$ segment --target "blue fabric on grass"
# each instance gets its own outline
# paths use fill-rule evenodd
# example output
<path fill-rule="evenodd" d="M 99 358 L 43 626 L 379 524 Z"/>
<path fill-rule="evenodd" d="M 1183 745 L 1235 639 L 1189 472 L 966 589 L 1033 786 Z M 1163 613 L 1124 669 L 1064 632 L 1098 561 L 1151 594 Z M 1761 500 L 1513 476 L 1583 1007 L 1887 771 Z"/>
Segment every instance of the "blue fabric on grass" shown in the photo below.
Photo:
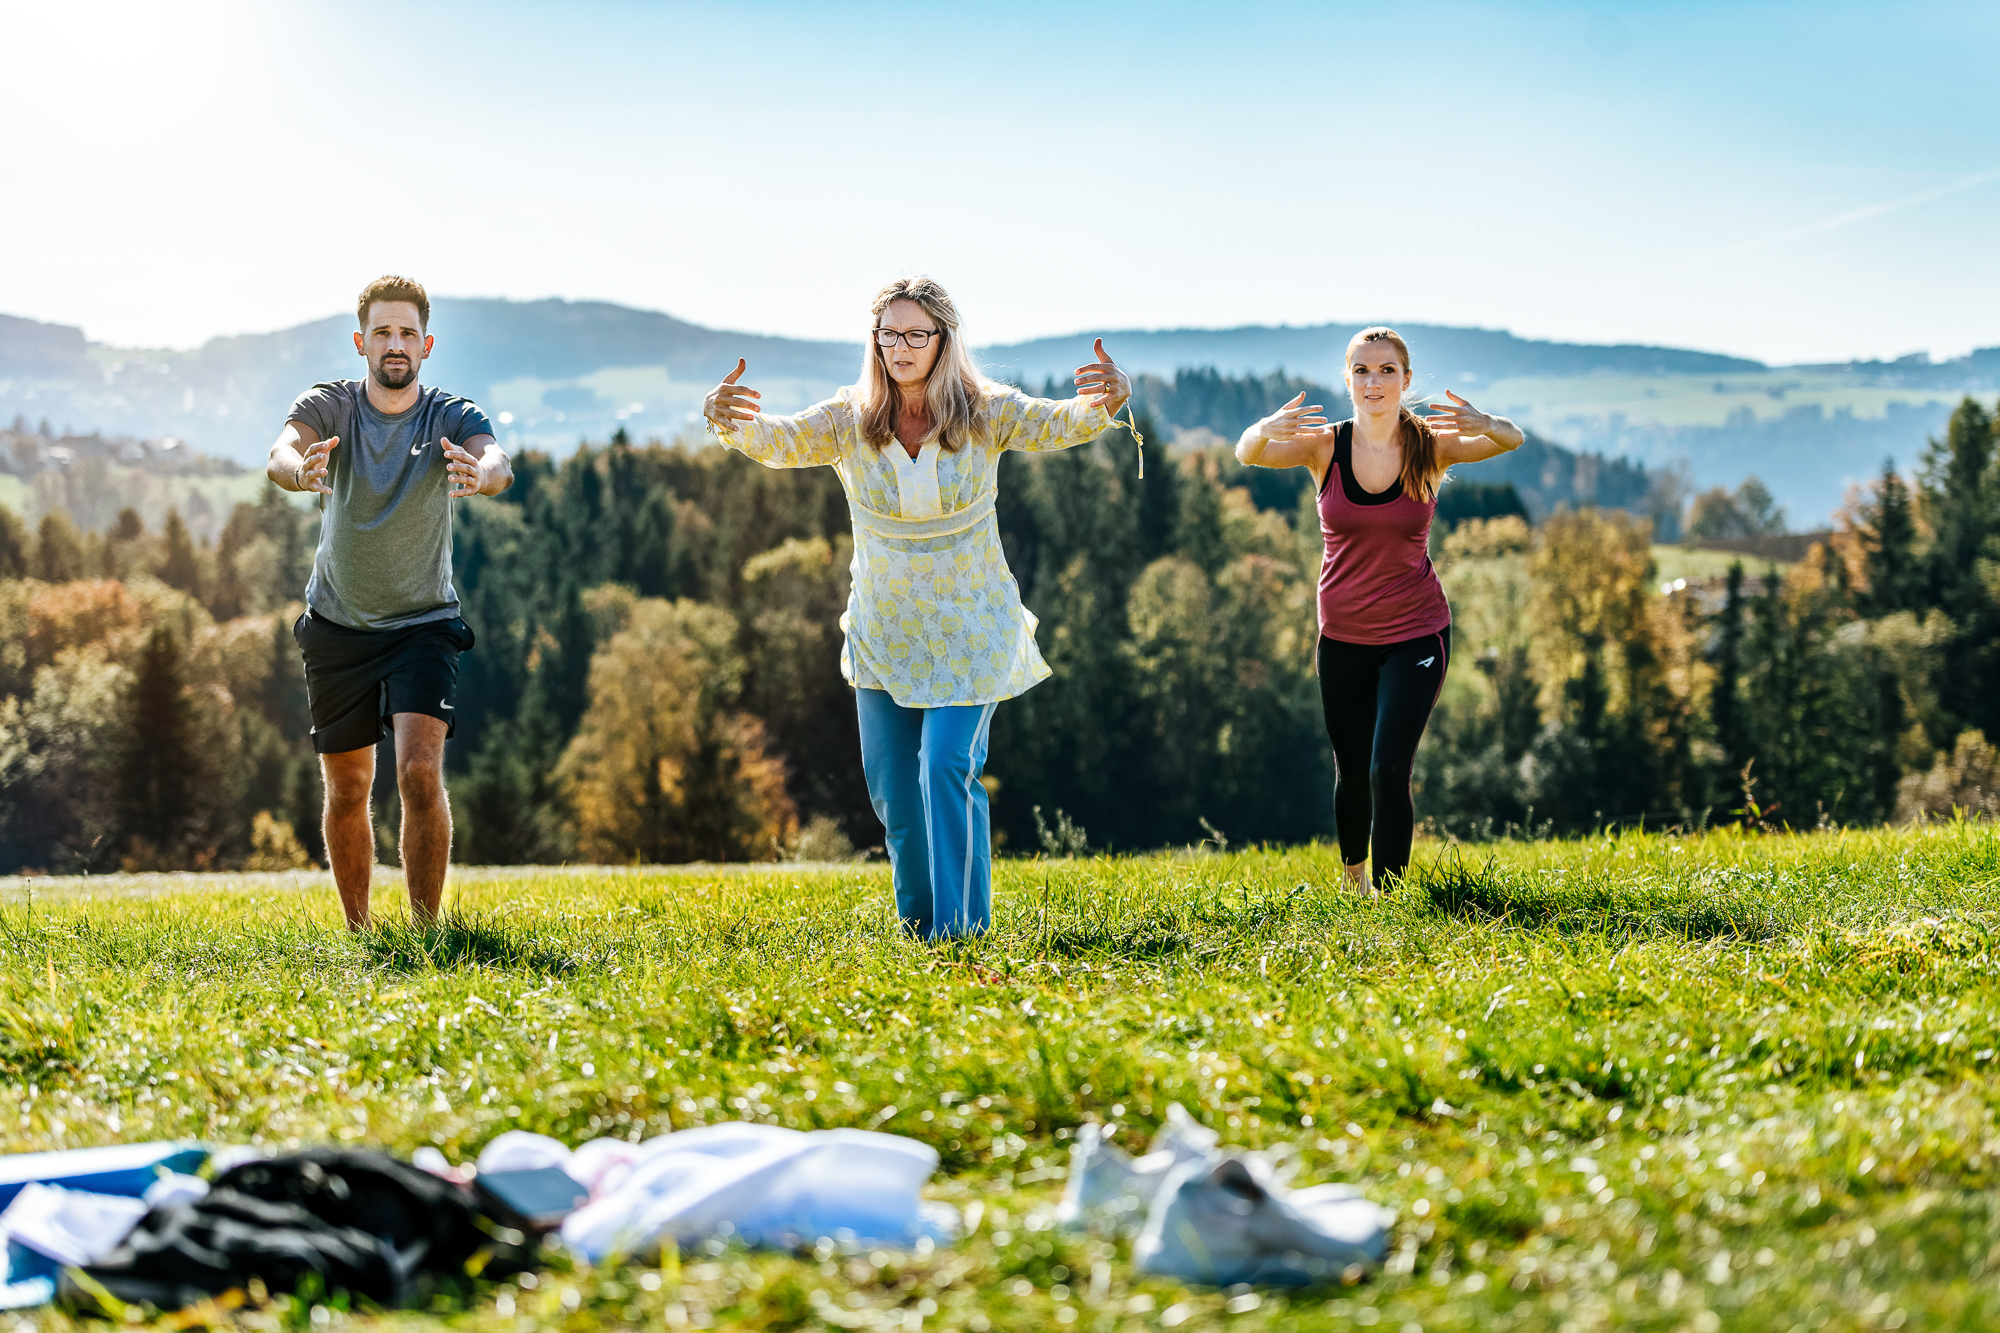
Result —
<path fill-rule="evenodd" d="M 885 690 L 866 688 L 856 690 L 864 768 L 873 807 L 883 824 L 899 914 L 909 930 L 928 941 L 984 932 L 991 926 L 990 824 L 987 792 L 980 781 L 995 703 L 922 709 L 899 706 Z"/>
<path fill-rule="evenodd" d="M 210 1155 L 207 1146 L 190 1141 L 164 1141 L 0 1156 L 0 1209 L 4 1209 L 27 1183 L 40 1183 L 104 1194 L 139 1197 L 165 1173 L 193 1174 Z"/>

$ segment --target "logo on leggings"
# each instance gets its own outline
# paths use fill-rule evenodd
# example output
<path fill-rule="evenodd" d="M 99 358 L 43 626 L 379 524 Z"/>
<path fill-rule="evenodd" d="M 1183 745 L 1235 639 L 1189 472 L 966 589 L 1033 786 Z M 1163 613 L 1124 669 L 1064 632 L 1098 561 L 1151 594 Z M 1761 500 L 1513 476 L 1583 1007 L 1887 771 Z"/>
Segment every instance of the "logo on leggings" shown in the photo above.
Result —
<path fill-rule="evenodd" d="M 1436 660 L 1435 655 L 1422 660 L 1418 665 L 1426 668 L 1433 664 Z"/>

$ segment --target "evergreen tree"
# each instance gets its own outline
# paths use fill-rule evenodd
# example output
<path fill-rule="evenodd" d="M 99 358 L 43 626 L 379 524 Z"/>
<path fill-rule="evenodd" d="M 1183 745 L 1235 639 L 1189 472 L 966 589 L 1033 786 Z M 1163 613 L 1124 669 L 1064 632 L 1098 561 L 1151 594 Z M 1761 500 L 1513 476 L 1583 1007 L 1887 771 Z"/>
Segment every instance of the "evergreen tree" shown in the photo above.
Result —
<path fill-rule="evenodd" d="M 283 614 L 272 617 L 269 664 L 255 709 L 280 744 L 268 766 L 261 768 L 255 790 L 275 814 L 289 822 L 303 849 L 317 863 L 326 864 L 320 817 L 324 783 L 316 757 L 301 741 L 310 734 L 311 718 L 303 668 L 289 618 Z"/>
<path fill-rule="evenodd" d="M 1922 461 L 1920 477 L 1921 504 L 1931 532 L 1926 571 L 1927 604 L 1940 607 L 1955 619 L 1992 598 L 1976 567 L 1991 537 L 2000 527 L 2000 477 L 1996 475 L 1994 418 L 1969 396 L 1952 413 L 1944 441 L 1931 440 Z"/>
<path fill-rule="evenodd" d="M 166 554 L 154 573 L 165 583 L 199 598 L 202 581 L 199 557 L 190 534 L 177 509 L 169 508 L 164 533 Z"/>
<path fill-rule="evenodd" d="M 1921 590 L 1915 514 L 1909 488 L 1896 471 L 1893 459 L 1887 459 L 1871 500 L 1865 507 L 1861 531 L 1864 573 L 1869 587 L 1864 604 L 1867 614 L 1878 616 L 1917 607 Z"/>
<path fill-rule="evenodd" d="M 200 766 L 193 750 L 193 728 L 182 668 L 182 640 L 164 617 L 151 628 L 138 661 L 128 707 L 130 717 L 125 751 L 119 769 L 119 801 L 122 829 L 138 860 L 152 865 L 186 850 L 193 828 Z"/>
<path fill-rule="evenodd" d="M 1927 603 L 1942 609 L 1954 624 L 1940 684 L 1945 706 L 1966 724 L 1989 735 L 2000 735 L 2000 604 L 1991 575 L 2000 553 L 2000 460 L 1996 460 L 1996 424 L 1993 416 L 1968 396 L 1953 413 L 1943 442 L 1931 441 L 1921 471 L 1921 504 L 1932 535 L 1927 560 Z"/>
<path fill-rule="evenodd" d="M 0 579 L 16 579 L 28 577 L 31 571 L 31 556 L 29 535 L 25 524 L 12 510 L 0 505 Z"/>
<path fill-rule="evenodd" d="M 32 566 L 33 576 L 49 583 L 63 583 L 86 577 L 87 558 L 83 538 L 66 511 L 53 510 L 44 516 L 38 529 L 35 557 Z"/>
<path fill-rule="evenodd" d="M 101 552 L 101 576 L 108 579 L 122 579 L 131 572 L 132 546 L 144 536 L 144 522 L 134 508 L 122 508 L 113 523 L 105 532 Z"/>
<path fill-rule="evenodd" d="M 1732 562 L 1727 575 L 1724 603 L 1717 618 L 1712 659 L 1716 672 L 1710 703 L 1710 725 L 1722 757 L 1718 783 L 1725 792 L 1750 757 L 1751 749 L 1742 714 L 1742 679 L 1745 624 L 1744 567 L 1740 560 Z"/>

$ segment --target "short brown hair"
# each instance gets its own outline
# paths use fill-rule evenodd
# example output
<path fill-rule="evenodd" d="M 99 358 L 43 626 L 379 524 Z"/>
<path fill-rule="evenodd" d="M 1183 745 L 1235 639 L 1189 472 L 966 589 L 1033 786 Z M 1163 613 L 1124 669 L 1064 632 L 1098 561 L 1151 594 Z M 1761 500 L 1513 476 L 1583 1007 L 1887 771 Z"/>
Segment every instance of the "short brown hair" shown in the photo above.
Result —
<path fill-rule="evenodd" d="M 357 305 L 357 318 L 362 330 L 366 331 L 371 304 L 384 301 L 413 303 L 417 307 L 420 319 L 420 327 L 427 329 L 430 307 L 428 296 L 422 284 L 410 278 L 394 275 L 384 275 L 367 284 L 360 293 Z"/>

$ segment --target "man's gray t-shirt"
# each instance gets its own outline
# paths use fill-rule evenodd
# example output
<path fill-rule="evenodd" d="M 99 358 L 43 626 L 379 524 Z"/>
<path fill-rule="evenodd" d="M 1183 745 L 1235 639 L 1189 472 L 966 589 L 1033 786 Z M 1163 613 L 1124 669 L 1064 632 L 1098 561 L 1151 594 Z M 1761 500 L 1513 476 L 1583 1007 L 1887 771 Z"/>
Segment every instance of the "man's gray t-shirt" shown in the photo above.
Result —
<path fill-rule="evenodd" d="M 309 426 L 322 440 L 340 437 L 330 456 L 320 538 L 305 598 L 313 613 L 354 630 L 389 630 L 456 617 L 460 607 L 452 584 L 450 478 L 440 439 L 457 444 L 494 432 L 487 418 L 470 400 L 425 387 L 411 409 L 390 417 L 368 403 L 364 380 L 319 383 L 296 400 L 287 419 Z"/>

